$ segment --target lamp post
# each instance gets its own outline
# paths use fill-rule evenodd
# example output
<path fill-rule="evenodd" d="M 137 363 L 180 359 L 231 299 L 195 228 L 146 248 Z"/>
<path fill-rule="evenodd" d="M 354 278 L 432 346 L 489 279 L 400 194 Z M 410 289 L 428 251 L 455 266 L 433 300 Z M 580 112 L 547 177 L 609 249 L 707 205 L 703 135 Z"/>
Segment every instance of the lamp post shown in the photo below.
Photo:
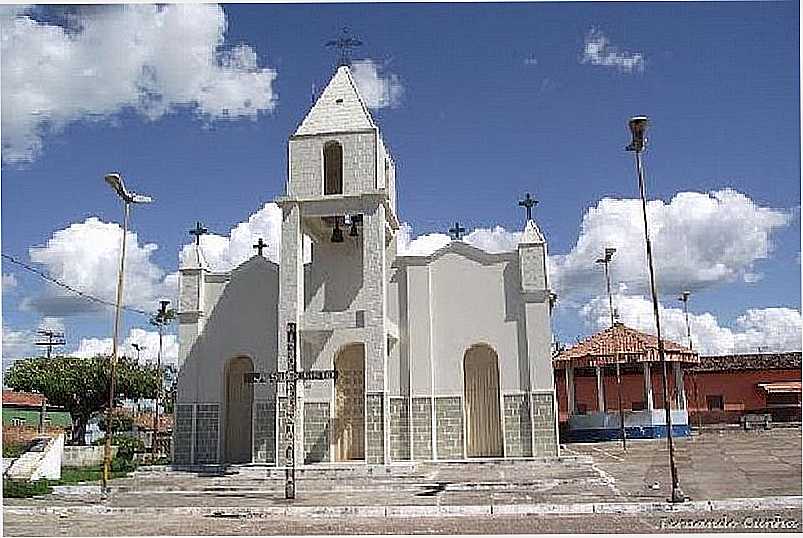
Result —
<path fill-rule="evenodd" d="M 689 347 L 689 349 L 693 349 L 693 344 L 690 331 L 690 327 L 688 309 L 688 302 L 691 291 L 683 291 L 678 299 L 679 301 L 683 302 L 684 306 L 685 321 L 687 330 L 687 336 Z"/>
<path fill-rule="evenodd" d="M 659 310 L 651 243 L 649 234 L 642 154 L 646 145 L 646 130 L 649 119 L 645 116 L 634 116 L 629 121 L 629 126 L 632 136 L 631 143 L 624 149 L 635 152 L 635 157 L 639 188 L 642 205 L 647 260 L 648 264 L 653 310 L 656 327 L 658 352 L 662 367 L 663 395 L 671 478 L 671 502 L 683 502 L 687 500 L 679 485 L 674 456 L 674 450 L 670 404 L 668 396 L 668 382 L 667 367 L 664 346 L 661 336 Z"/>
<path fill-rule="evenodd" d="M 613 255 L 617 250 L 612 247 L 606 247 L 602 258 L 597 259 L 595 263 L 603 264 L 606 281 L 606 286 L 609 302 L 609 308 L 612 330 L 615 325 L 615 314 L 613 306 L 610 280 L 609 267 Z M 619 361 L 619 351 L 617 346 L 615 360 L 615 367 L 617 383 L 617 389 L 618 407 L 620 423 L 620 432 L 623 451 L 627 450 L 626 441 L 626 434 L 624 422 L 624 412 L 622 402 L 622 396 L 621 373 Z"/>
<path fill-rule="evenodd" d="M 135 343 L 131 343 L 132 347 L 136 350 L 137 354 L 137 362 L 141 361 L 140 360 L 140 351 L 146 349 L 146 347 L 141 345 L 142 344 Z"/>
<path fill-rule="evenodd" d="M 163 299 L 160 303 L 160 309 L 151 320 L 151 324 L 157 326 L 159 337 L 159 344 L 157 356 L 157 366 L 156 370 L 157 384 L 155 403 L 153 426 L 153 437 L 151 449 L 152 462 L 156 460 L 157 445 L 159 425 L 158 419 L 159 415 L 159 403 L 161 395 L 163 379 L 161 373 L 161 362 L 163 335 L 164 326 L 170 323 L 175 315 L 174 310 L 168 310 L 167 307 L 171 302 Z"/>
<path fill-rule="evenodd" d="M 111 464 L 111 445 L 113 429 L 112 420 L 113 416 L 116 367 L 118 356 L 118 337 L 122 305 L 126 247 L 126 240 L 131 204 L 143 204 L 153 202 L 151 197 L 127 191 L 119 173 L 110 173 L 105 176 L 105 180 L 122 200 L 124 208 L 124 217 L 121 247 L 120 265 L 118 273 L 115 313 L 112 344 L 112 353 L 110 365 L 109 406 L 107 411 L 106 430 L 106 438 L 104 448 L 104 461 L 102 477 L 102 489 L 101 494 L 104 499 L 108 497 L 108 483 Z"/>

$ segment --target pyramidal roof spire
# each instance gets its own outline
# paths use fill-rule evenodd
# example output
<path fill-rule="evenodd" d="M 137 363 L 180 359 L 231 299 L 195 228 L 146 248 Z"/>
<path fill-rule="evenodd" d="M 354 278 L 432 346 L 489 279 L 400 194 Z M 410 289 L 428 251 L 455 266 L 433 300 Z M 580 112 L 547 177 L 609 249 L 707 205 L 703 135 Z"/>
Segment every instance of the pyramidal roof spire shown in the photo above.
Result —
<path fill-rule="evenodd" d="M 311 109 L 297 129 L 293 136 L 320 134 L 338 132 L 358 131 L 377 128 L 364 101 L 360 95 L 350 70 L 348 66 L 343 65 L 338 67 L 336 72 Z"/>

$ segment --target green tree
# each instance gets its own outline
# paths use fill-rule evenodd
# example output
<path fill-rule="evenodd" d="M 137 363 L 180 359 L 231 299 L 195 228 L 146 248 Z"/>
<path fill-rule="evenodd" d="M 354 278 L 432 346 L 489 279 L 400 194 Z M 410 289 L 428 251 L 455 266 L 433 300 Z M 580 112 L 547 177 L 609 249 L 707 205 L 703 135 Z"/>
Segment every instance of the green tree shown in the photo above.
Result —
<path fill-rule="evenodd" d="M 48 358 L 44 357 L 27 358 L 16 361 L 9 368 L 4 378 L 5 385 L 15 390 L 39 392 L 46 397 L 50 405 L 62 407 L 71 414 L 73 425 L 73 444 L 84 444 L 84 440 L 87 424 L 93 414 L 108 408 L 109 392 L 109 357 L 98 356 L 91 358 L 63 357 Z M 135 359 L 127 357 L 119 357 L 116 371 L 115 397 L 116 403 L 124 399 L 151 398 L 155 396 L 157 382 L 155 366 L 137 364 Z"/>

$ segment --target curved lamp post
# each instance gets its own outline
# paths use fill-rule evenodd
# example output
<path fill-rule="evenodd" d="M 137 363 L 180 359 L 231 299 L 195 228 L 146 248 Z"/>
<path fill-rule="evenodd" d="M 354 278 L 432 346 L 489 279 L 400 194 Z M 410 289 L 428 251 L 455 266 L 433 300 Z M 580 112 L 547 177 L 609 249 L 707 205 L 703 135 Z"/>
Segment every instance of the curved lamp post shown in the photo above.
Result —
<path fill-rule="evenodd" d="M 635 152 L 635 157 L 640 195 L 642 203 L 647 262 L 649 271 L 651 292 L 658 344 L 658 352 L 662 367 L 663 396 L 670 466 L 671 482 L 671 503 L 682 502 L 687 500 L 679 485 L 674 457 L 674 450 L 670 404 L 668 396 L 667 367 L 663 342 L 661 335 L 659 310 L 651 243 L 649 235 L 642 153 L 646 146 L 646 130 L 649 119 L 645 116 L 634 116 L 629 121 L 629 127 L 632 137 L 631 143 L 624 149 Z"/>
<path fill-rule="evenodd" d="M 106 430 L 106 438 L 104 448 L 104 461 L 102 477 L 102 498 L 108 498 L 108 485 L 111 463 L 111 448 L 113 429 L 113 416 L 116 366 L 118 358 L 118 336 L 121 313 L 125 264 L 126 240 L 131 204 L 144 204 L 152 202 L 152 197 L 135 193 L 127 190 L 119 173 L 109 173 L 104 178 L 105 180 L 123 201 L 124 211 L 124 217 L 120 263 L 118 274 L 116 301 L 112 345 L 112 354 L 110 364 L 109 406 L 107 411 Z"/>

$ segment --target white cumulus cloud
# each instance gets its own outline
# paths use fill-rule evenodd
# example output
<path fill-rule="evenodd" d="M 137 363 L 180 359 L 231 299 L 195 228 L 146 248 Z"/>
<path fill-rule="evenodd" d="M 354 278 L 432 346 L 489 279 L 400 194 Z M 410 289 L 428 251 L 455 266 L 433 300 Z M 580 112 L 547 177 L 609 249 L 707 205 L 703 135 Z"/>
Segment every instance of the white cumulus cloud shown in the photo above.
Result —
<path fill-rule="evenodd" d="M 140 345 L 140 363 L 156 363 L 159 349 L 159 336 L 157 331 L 150 331 L 139 328 L 132 328 L 128 335 L 121 344 L 117 354 L 137 358 L 137 352 L 132 344 Z M 99 355 L 110 355 L 112 350 L 112 338 L 82 338 L 76 349 L 67 354 L 70 356 L 90 358 Z M 177 364 L 179 346 L 177 336 L 173 334 L 163 334 L 162 341 L 162 353 L 161 360 L 162 364 Z"/>
<path fill-rule="evenodd" d="M 732 326 L 725 326 L 711 312 L 689 313 L 689 324 L 694 349 L 704 355 L 717 355 L 739 353 L 801 351 L 801 314 L 799 310 L 780 307 L 767 308 L 753 308 L 738 316 Z M 655 327 L 652 301 L 647 297 L 622 291 L 613 296 L 614 306 L 622 323 L 637 330 L 655 334 Z M 671 308 L 659 305 L 662 334 L 664 338 L 688 346 L 685 316 L 681 307 Z M 580 309 L 581 316 L 592 330 L 598 330 L 610 326 L 610 316 L 607 296 L 597 296 Z"/>
<path fill-rule="evenodd" d="M 669 203 L 658 200 L 648 201 L 648 216 L 658 285 L 661 293 L 674 293 L 685 289 L 696 290 L 722 282 L 741 280 L 748 283 L 757 281 L 760 277 L 754 266 L 757 260 L 767 258 L 772 249 L 772 233 L 790 222 L 789 212 L 760 206 L 745 195 L 728 188 L 708 193 L 682 192 L 675 195 Z M 601 267 L 593 262 L 602 255 L 604 247 L 613 247 L 617 249 L 610 267 L 613 284 L 623 282 L 632 292 L 645 292 L 648 288 L 641 200 L 605 198 L 585 212 L 577 242 L 568 254 L 549 256 L 550 278 L 560 296 L 568 298 L 596 295 L 604 284 Z"/>
<path fill-rule="evenodd" d="M 116 298 L 117 275 L 119 264 L 122 229 L 117 223 L 105 223 L 95 217 L 90 217 L 83 222 L 75 223 L 54 233 L 44 246 L 29 248 L 29 254 L 32 261 L 43 265 L 50 276 L 80 291 L 107 301 L 114 302 Z M 123 304 L 154 312 L 160 299 L 175 300 L 177 288 L 177 277 L 175 273 L 168 275 L 150 259 L 158 247 L 152 243 L 140 244 L 136 232 L 129 231 L 127 235 L 124 295 Z M 108 308 L 88 301 L 64 289 L 51 285 L 43 295 L 27 299 L 24 306 L 50 316 L 69 316 L 77 313 L 104 310 Z"/>
<path fill-rule="evenodd" d="M 254 49 L 244 43 L 228 48 L 224 40 L 228 22 L 222 7 L 212 4 L 178 4 L 158 5 L 121 5 L 6 9 L 0 12 L 0 31 L 2 35 L 2 145 L 4 162 L 23 162 L 35 159 L 47 134 L 60 132 L 70 122 L 85 120 L 105 120 L 124 110 L 133 110 L 153 120 L 178 108 L 189 108 L 206 120 L 226 118 L 256 118 L 259 112 L 271 112 L 277 103 L 273 86 L 276 70 L 260 66 Z M 37 16 L 44 8 L 59 16 L 43 20 Z"/>
<path fill-rule="evenodd" d="M 385 73 L 385 68 L 370 59 L 364 59 L 351 62 L 351 72 L 360 94 L 367 107 L 375 109 L 389 107 L 396 107 L 400 104 L 404 89 L 399 76 L 393 73 Z"/>
<path fill-rule="evenodd" d="M 401 223 L 398 233 L 397 251 L 400 256 L 427 256 L 447 245 L 453 240 L 449 235 L 437 232 L 413 237 L 412 227 L 407 223 Z M 521 237 L 521 232 L 511 232 L 498 225 L 491 228 L 477 228 L 461 238 L 466 243 L 490 253 L 514 252 Z"/>
<path fill-rule="evenodd" d="M 611 45 L 609 39 L 597 28 L 591 28 L 585 36 L 584 47 L 580 62 L 595 65 L 610 67 L 617 69 L 623 72 L 630 73 L 634 71 L 644 72 L 645 62 L 644 55 L 639 52 L 624 51 L 615 46 Z"/>

